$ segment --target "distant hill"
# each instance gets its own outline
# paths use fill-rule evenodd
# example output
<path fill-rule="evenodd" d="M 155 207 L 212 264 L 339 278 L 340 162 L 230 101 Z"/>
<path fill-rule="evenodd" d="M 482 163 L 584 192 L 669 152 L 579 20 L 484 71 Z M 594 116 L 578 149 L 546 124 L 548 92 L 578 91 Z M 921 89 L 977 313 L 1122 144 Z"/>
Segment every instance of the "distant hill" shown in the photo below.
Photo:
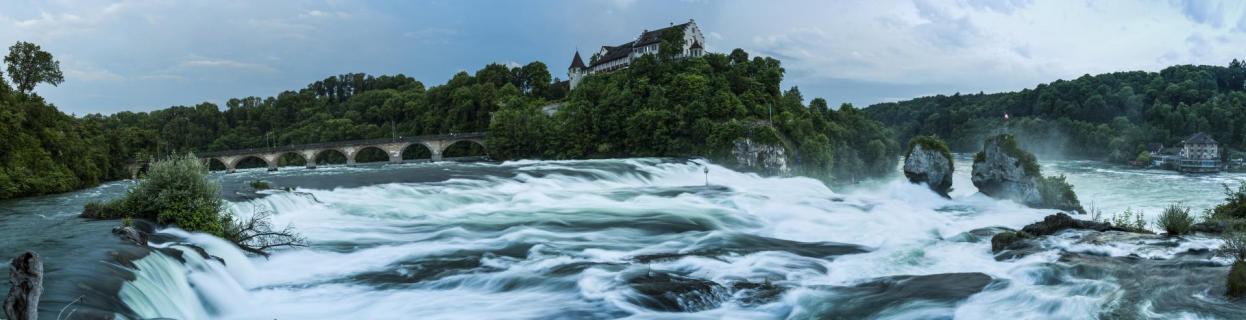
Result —
<path fill-rule="evenodd" d="M 1243 88 L 1246 72 L 1242 62 L 1234 59 L 1228 67 L 1183 65 L 1169 67 L 1159 72 L 1119 72 L 1057 81 L 1017 92 L 986 94 L 959 94 L 925 97 L 899 102 L 877 104 L 864 109 L 864 113 L 892 128 L 902 142 L 915 135 L 935 135 L 946 140 L 954 151 L 973 151 L 979 149 L 983 136 L 1007 129 L 1018 137 L 1023 145 L 1041 155 L 1120 161 L 1132 160 L 1149 143 L 1162 143 L 1171 146 L 1195 132 L 1206 132 L 1230 149 L 1246 149 L 1246 92 Z M 1009 114 L 1010 120 L 1005 123 L 1004 114 Z"/>

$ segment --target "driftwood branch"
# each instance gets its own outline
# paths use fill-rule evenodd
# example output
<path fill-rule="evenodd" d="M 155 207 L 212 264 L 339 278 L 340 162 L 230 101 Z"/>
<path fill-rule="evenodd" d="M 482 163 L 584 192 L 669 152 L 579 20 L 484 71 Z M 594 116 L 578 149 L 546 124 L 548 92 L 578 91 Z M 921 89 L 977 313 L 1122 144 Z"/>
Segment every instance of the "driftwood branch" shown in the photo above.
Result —
<path fill-rule="evenodd" d="M 266 257 L 270 255 L 268 251 L 275 248 L 306 246 L 306 240 L 296 232 L 294 228 L 288 225 L 280 230 L 274 230 L 271 221 L 271 212 L 260 212 L 243 220 L 233 223 L 226 233 L 226 238 L 232 242 L 244 251 Z"/>

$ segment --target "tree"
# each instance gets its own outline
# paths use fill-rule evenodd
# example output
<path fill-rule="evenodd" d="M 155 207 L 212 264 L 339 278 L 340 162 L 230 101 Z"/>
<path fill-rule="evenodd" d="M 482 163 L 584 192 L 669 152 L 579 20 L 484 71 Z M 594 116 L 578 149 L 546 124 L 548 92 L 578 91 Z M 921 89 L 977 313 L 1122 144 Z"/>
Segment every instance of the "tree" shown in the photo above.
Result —
<path fill-rule="evenodd" d="M 12 46 L 9 53 L 3 61 L 8 65 L 7 69 L 10 76 L 20 93 L 30 93 L 37 83 L 47 83 L 56 86 L 64 81 L 62 73 L 59 68 L 59 61 L 54 60 L 51 54 L 42 50 L 40 46 L 32 43 L 19 41 Z"/>

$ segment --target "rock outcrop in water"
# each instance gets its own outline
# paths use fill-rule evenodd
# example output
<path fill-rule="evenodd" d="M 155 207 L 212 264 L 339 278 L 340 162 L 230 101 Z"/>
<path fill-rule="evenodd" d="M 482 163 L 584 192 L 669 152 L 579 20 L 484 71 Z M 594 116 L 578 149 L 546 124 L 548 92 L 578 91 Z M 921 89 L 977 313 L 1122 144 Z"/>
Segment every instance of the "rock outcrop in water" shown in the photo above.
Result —
<path fill-rule="evenodd" d="M 924 183 L 932 190 L 947 198 L 952 185 L 952 176 L 954 169 L 953 160 L 946 144 L 933 137 L 920 136 L 913 138 L 910 142 L 909 149 L 906 155 L 903 170 L 905 176 L 910 182 L 919 184 Z"/>
<path fill-rule="evenodd" d="M 894 311 L 897 307 L 919 305 L 926 308 L 939 307 L 950 308 L 973 295 L 983 291 L 995 280 L 986 274 L 978 273 L 947 273 L 915 276 L 908 275 L 884 277 L 847 287 L 820 287 L 834 293 L 823 299 L 809 303 L 810 308 L 799 312 L 791 318 L 836 319 L 865 319 L 886 318 L 887 312 Z"/>
<path fill-rule="evenodd" d="M 1072 189 L 1063 176 L 1053 177 L 1046 177 L 1042 175 L 1035 156 L 1019 148 L 1015 140 L 1011 135 L 1004 134 L 989 138 L 985 141 L 983 150 L 975 156 L 972 172 L 972 182 L 982 193 L 994 198 L 1009 199 L 1033 208 L 1047 208 L 1074 211 L 1081 213 L 1085 212 Z"/>
<path fill-rule="evenodd" d="M 770 144 L 758 143 L 748 138 L 735 140 L 732 154 L 738 166 L 752 170 L 772 174 L 780 174 L 789 172 L 790 170 L 787 164 L 786 148 L 778 144 Z"/>
<path fill-rule="evenodd" d="M 27 251 L 11 261 L 10 280 L 12 286 L 4 302 L 4 308 L 5 318 L 11 320 L 32 320 L 37 319 L 38 305 L 43 288 L 43 265 L 41 259 L 37 253 L 31 251 Z"/>
<path fill-rule="evenodd" d="M 992 252 L 997 253 L 1012 251 L 1008 254 L 998 255 L 996 259 L 1008 259 L 1023 256 L 1036 251 L 1036 244 L 1031 241 L 1038 237 L 1053 235 L 1065 230 L 1088 230 L 1101 232 L 1114 231 L 1137 233 L 1143 230 L 1133 230 L 1114 226 L 1109 223 L 1076 219 L 1064 213 L 1057 213 L 1046 217 L 1041 221 L 1027 225 L 1019 231 L 1005 231 L 997 234 L 991 238 Z"/>

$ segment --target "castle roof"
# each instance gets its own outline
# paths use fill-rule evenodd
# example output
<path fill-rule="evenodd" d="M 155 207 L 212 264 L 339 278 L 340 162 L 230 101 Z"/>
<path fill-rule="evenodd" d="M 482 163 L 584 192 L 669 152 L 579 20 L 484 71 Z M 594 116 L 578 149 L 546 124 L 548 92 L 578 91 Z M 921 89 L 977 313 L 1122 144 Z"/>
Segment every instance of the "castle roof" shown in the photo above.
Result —
<path fill-rule="evenodd" d="M 1184 144 L 1218 144 L 1215 140 L 1205 133 L 1203 132 L 1199 132 L 1192 135 L 1183 141 Z"/>
<path fill-rule="evenodd" d="M 639 38 L 635 42 L 635 46 L 643 46 L 651 44 L 660 42 L 662 34 L 667 30 L 678 28 L 682 30 L 688 26 L 692 22 L 688 22 L 676 25 L 672 25 L 668 27 L 655 30 L 651 31 L 647 31 L 643 32 Z"/>
<path fill-rule="evenodd" d="M 569 68 L 572 69 L 582 69 L 586 68 L 586 66 L 583 61 L 578 51 L 579 50 L 577 50 L 574 55 L 573 60 Z"/>
<path fill-rule="evenodd" d="M 594 66 L 625 57 L 631 54 L 635 41 L 631 41 L 617 46 L 604 46 L 606 53 L 598 58 L 596 62 L 593 63 Z"/>

